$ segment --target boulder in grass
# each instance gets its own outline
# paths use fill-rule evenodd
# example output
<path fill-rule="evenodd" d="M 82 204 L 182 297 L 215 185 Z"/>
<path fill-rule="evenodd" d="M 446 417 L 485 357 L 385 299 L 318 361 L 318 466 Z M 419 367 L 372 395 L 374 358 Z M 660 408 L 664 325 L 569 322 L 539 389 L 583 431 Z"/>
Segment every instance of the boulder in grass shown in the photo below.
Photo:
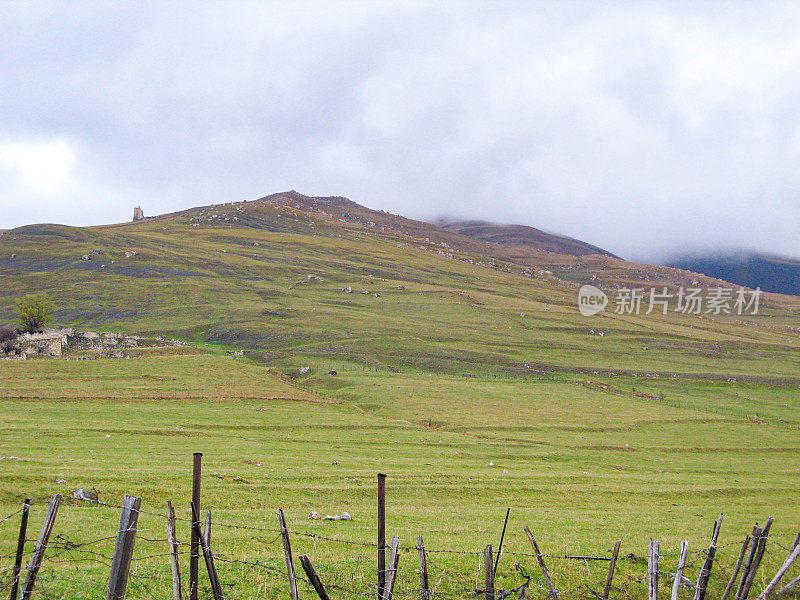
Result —
<path fill-rule="evenodd" d="M 98 502 L 98 495 L 94 492 L 81 488 L 73 492 L 73 498 L 84 501 L 91 502 Z"/>
<path fill-rule="evenodd" d="M 331 516 L 329 515 L 324 517 L 325 520 L 333 520 L 352 521 L 352 517 L 347 512 L 343 512 L 341 515 L 337 515 Z"/>

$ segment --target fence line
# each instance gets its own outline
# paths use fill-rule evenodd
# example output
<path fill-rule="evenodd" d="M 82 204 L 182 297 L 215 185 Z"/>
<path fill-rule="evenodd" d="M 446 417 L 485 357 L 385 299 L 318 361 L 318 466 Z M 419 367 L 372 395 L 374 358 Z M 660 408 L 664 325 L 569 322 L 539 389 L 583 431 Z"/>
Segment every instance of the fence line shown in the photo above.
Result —
<path fill-rule="evenodd" d="M 425 569 L 430 571 L 430 590 L 408 585 L 407 579 L 398 579 L 391 561 L 382 573 L 378 571 L 374 582 L 370 582 L 364 571 L 347 574 L 338 569 L 327 574 L 331 581 L 322 581 L 325 589 L 335 592 L 335 597 L 374 598 L 411 598 L 457 600 L 478 595 L 495 600 L 522 599 L 534 594 L 545 594 L 553 600 L 576 596 L 609 600 L 608 593 L 613 590 L 614 600 L 632 600 L 642 596 L 647 580 L 661 583 L 651 587 L 651 598 L 657 598 L 659 589 L 674 579 L 672 559 L 680 556 L 678 552 L 657 550 L 659 560 L 652 560 L 650 573 L 639 572 L 644 556 L 627 555 L 629 567 L 637 569 L 637 574 L 623 573 L 612 586 L 615 569 L 625 570 L 603 554 L 582 556 L 539 552 L 532 534 L 527 532 L 536 553 L 523 552 L 501 547 L 492 566 L 491 552 L 444 548 L 432 548 L 393 543 L 392 559 L 401 554 L 421 552 L 427 559 Z M 100 565 L 111 568 L 116 559 L 102 545 L 126 537 L 137 541 L 138 555 L 131 557 L 132 549 L 128 553 L 131 580 L 144 589 L 149 589 L 148 581 L 170 582 L 168 544 L 184 549 L 184 560 L 193 543 L 165 537 L 140 535 L 150 530 L 139 527 L 135 520 L 129 528 L 118 528 L 115 534 L 77 541 L 64 534 L 54 535 L 45 551 L 26 549 L 21 555 L 28 562 L 39 554 L 40 584 L 35 594 L 46 597 L 48 585 L 70 580 L 62 568 L 69 564 L 79 573 L 82 565 Z M 690 570 L 700 567 L 697 582 L 681 579 L 673 589 L 685 588 L 704 598 L 708 576 L 729 580 L 730 572 L 739 573 L 732 566 L 722 561 L 716 551 L 742 544 L 737 540 L 716 544 L 720 523 L 718 519 L 711 545 L 686 552 L 686 568 Z M 210 573 L 214 562 L 249 570 L 267 578 L 260 584 L 283 588 L 291 573 L 276 565 L 284 563 L 280 551 L 268 559 L 234 558 L 226 552 L 212 552 L 207 533 L 199 532 Z M 267 545 L 277 544 L 282 532 L 281 528 L 214 521 L 213 528 L 251 532 L 251 539 Z M 380 550 L 377 542 L 342 539 L 338 537 L 285 528 L 283 534 L 313 540 L 315 550 L 318 542 L 344 545 L 353 549 Z M 756 570 L 767 545 L 768 525 L 751 547 L 758 560 L 741 574 L 747 590 L 737 592 L 736 600 L 748 600 L 748 594 L 756 576 Z M 799 533 L 789 547 L 773 536 L 769 537 L 769 545 L 790 555 L 784 563 L 787 571 L 791 565 L 790 558 L 800 554 L 793 551 L 798 541 Z M 555 561 L 576 561 L 561 573 L 556 573 L 552 583 L 543 562 L 544 558 Z M 300 571 L 290 575 L 303 585 L 306 596 L 319 593 L 320 580 L 313 582 Z M 449 557 L 476 557 L 475 569 L 458 562 L 455 567 L 443 559 Z M 12 585 L 11 568 L 0 569 L 0 593 Z M 151 516 L 166 523 L 168 514 L 137 509 L 135 514 Z M 97 500 L 92 505 L 122 511 L 125 506 Z M 242 583 L 217 584 L 214 597 L 223 598 L 223 590 Z M 0 525 L 14 520 L 24 509 L 20 509 L 0 520 Z M 543 576 L 537 577 L 527 570 L 539 562 Z M 502 573 L 497 570 L 502 556 L 513 558 L 513 566 L 505 561 Z M 178 521 L 198 527 L 195 518 L 174 517 Z M 574 582 L 581 563 L 587 568 L 579 583 Z M 509 589 L 494 589 L 498 575 Z M 463 586 L 470 573 L 474 574 L 474 586 Z M 164 574 L 147 572 L 156 562 Z M 591 564 L 600 561 L 604 566 L 592 573 Z M 400 570 L 408 573 L 416 572 L 415 568 L 400 565 Z M 380 587 L 381 574 L 386 574 L 387 588 Z M 216 533 L 214 539 L 214 549 L 224 537 Z M 12 553 L 0 555 L 0 562 L 16 556 Z M 275 536 L 272 540 L 262 540 L 256 534 Z M 595 588 L 602 590 L 603 582 L 607 587 L 603 597 Z M 769 593 L 766 589 L 758 599 L 764 600 Z M 522 564 L 520 560 L 529 561 L 529 568 Z M 124 583 L 121 594 L 113 598 L 123 598 Z M 291 553 L 289 546 L 285 544 L 286 553 Z M 24 538 L 26 544 L 35 540 Z M 154 545 L 163 545 L 157 551 Z M 285 563 L 291 568 L 291 559 Z"/>

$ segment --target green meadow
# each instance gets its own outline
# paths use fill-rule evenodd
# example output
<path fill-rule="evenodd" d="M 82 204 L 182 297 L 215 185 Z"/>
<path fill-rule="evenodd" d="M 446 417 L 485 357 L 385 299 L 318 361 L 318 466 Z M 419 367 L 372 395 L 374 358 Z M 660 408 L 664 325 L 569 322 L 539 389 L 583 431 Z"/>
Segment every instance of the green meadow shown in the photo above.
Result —
<path fill-rule="evenodd" d="M 623 543 L 612 598 L 644 598 L 648 539 L 661 540 L 662 595 L 668 595 L 681 539 L 690 541 L 689 578 L 696 578 L 716 517 L 725 514 L 709 597 L 720 597 L 745 534 L 771 515 L 776 519 L 754 590 L 757 594 L 779 566 L 800 526 L 800 418 L 800 313 L 793 299 L 769 297 L 758 316 L 674 314 L 580 316 L 574 303 L 578 281 L 538 274 L 526 276 L 518 264 L 479 265 L 492 259 L 451 242 L 451 258 L 396 230 L 380 232 L 297 209 L 246 203 L 241 220 L 261 218 L 259 227 L 190 221 L 195 211 L 129 225 L 85 229 L 42 226 L 8 232 L 0 239 L 0 272 L 8 283 L 0 294 L 0 320 L 11 322 L 13 298 L 29 291 L 47 290 L 58 306 L 58 322 L 84 330 L 162 334 L 188 341 L 189 348 L 134 351 L 130 359 L 0 361 L 0 518 L 15 512 L 25 496 L 33 498 L 30 539 L 38 533 L 50 493 L 65 495 L 36 592 L 47 598 L 103 597 L 123 494 L 143 497 L 128 598 L 169 598 L 171 588 L 164 515 L 168 499 L 178 509 L 180 541 L 187 542 L 192 452 L 203 452 L 202 508 L 212 510 L 212 543 L 227 598 L 288 598 L 275 510 L 285 509 L 296 555 L 308 554 L 335 598 L 361 598 L 375 586 L 376 474 L 387 473 L 387 527 L 402 543 L 396 597 L 418 597 L 416 539 L 421 533 L 430 552 L 431 585 L 440 598 L 470 598 L 482 585 L 481 550 L 498 544 L 506 508 L 512 509 L 497 575 L 497 588 L 513 589 L 533 575 L 526 598 L 548 595 L 521 527 L 529 525 L 546 556 L 556 586 L 566 598 L 594 598 L 604 584 L 608 562 L 565 559 L 565 555 L 608 557 L 615 540 Z M 0 523 L 0 569 L 10 567 L 19 515 Z M 103 505 L 92 505 L 70 497 L 75 489 L 96 490 Z M 353 521 L 312 520 L 311 510 L 326 516 L 349 512 Z M 85 262 L 80 256 L 98 247 L 102 256 Z M 313 590 L 301 582 L 301 597 L 313 598 Z M 187 571 L 188 548 L 182 545 L 182 568 Z"/>

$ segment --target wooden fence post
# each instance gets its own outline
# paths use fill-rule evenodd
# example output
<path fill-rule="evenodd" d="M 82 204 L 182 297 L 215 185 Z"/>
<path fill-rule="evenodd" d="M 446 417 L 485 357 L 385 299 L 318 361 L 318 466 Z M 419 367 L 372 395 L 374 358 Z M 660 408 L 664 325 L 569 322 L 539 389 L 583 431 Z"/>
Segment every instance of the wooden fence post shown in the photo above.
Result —
<path fill-rule="evenodd" d="M 748 534 L 744 541 L 737 560 L 735 566 L 733 573 L 720 600 L 727 600 L 735 584 L 750 543 L 751 538 Z"/>
<path fill-rule="evenodd" d="M 680 587 L 683 581 L 683 575 L 686 563 L 688 551 L 688 542 L 682 540 L 681 545 L 680 554 L 675 579 L 673 583 L 671 600 L 679 600 Z"/>
<path fill-rule="evenodd" d="M 659 557 L 660 543 L 651 539 L 649 542 L 648 561 L 648 596 L 649 600 L 658 600 L 658 596 L 659 574 L 658 570 L 659 566 Z"/>
<path fill-rule="evenodd" d="M 390 558 L 389 563 L 390 567 L 386 574 L 386 577 L 384 581 L 384 587 L 382 600 L 391 600 L 393 595 L 393 590 L 396 582 L 399 560 L 399 546 L 400 542 L 399 537 L 393 536 L 391 541 Z"/>
<path fill-rule="evenodd" d="M 767 540 L 773 520 L 771 516 L 767 520 L 761 534 L 758 545 L 757 550 L 745 583 L 742 594 L 742 600 L 746 600 L 748 598 L 750 590 L 764 554 Z"/>
<path fill-rule="evenodd" d="M 53 494 L 50 500 L 44 523 L 35 547 L 33 555 L 27 568 L 28 572 L 22 594 L 22 600 L 28 600 L 33 591 L 38 573 L 42 563 L 47 546 L 54 524 L 60 503 L 62 498 L 60 494 Z"/>
<path fill-rule="evenodd" d="M 764 600 L 769 596 L 788 570 L 800 555 L 800 545 L 796 545 L 787 557 L 783 564 L 774 577 L 759 596 L 759 600 Z"/>
<path fill-rule="evenodd" d="M 719 515 L 714 527 L 711 543 L 705 560 L 702 567 L 697 581 L 694 600 L 704 600 L 713 565 L 717 544 L 722 522 L 723 515 Z"/>
<path fill-rule="evenodd" d="M 213 596 L 215 600 L 224 600 L 224 596 L 214 562 L 213 555 L 204 537 L 200 528 L 200 524 L 199 513 L 196 505 L 192 504 L 192 524 L 199 541 L 204 559 L 207 569 Z"/>
<path fill-rule="evenodd" d="M 484 566 L 484 591 L 486 600 L 494 600 L 494 584 L 493 561 L 493 551 L 491 545 L 487 545 L 484 550 L 483 556 Z"/>
<path fill-rule="evenodd" d="M 385 494 L 386 488 L 386 475 L 380 472 L 377 476 L 378 485 L 377 494 L 377 581 L 377 594 L 378 600 L 382 599 L 385 585 L 386 573 L 386 549 L 385 506 L 386 498 Z"/>
<path fill-rule="evenodd" d="M 293 562 L 291 547 L 288 530 L 282 509 L 278 509 L 277 512 L 284 552 L 290 588 L 290 596 L 291 600 L 298 600 L 298 594 L 296 578 Z"/>
<path fill-rule="evenodd" d="M 791 546 L 791 551 L 792 549 L 793 551 L 796 546 L 800 545 L 800 532 L 799 530 L 797 534 L 796 534 Z"/>
<path fill-rule="evenodd" d="M 549 591 L 548 596 L 554 600 L 558 600 L 558 593 L 554 586 L 549 573 L 545 564 L 544 559 L 530 530 L 527 526 L 524 526 L 524 530 L 531 544 L 542 572 Z"/>
<path fill-rule="evenodd" d="M 111 571 L 108 584 L 107 600 L 123 600 L 125 595 L 133 550 L 136 535 L 139 512 L 141 504 L 141 498 L 126 494 L 123 499 L 119 528 L 111 566 Z"/>
<path fill-rule="evenodd" d="M 418 547 L 420 571 L 420 600 L 429 600 L 429 584 L 426 553 L 422 536 L 418 534 Z"/>
<path fill-rule="evenodd" d="M 800 583 L 800 576 L 799 576 L 794 579 L 785 585 L 778 593 L 780 594 L 784 594 L 799 583 Z"/>
<path fill-rule="evenodd" d="M 200 552 L 199 529 L 194 527 L 194 522 L 193 520 L 191 530 L 190 560 L 189 563 L 189 592 L 190 600 L 198 600 L 199 557 Z M 200 511 L 202 460 L 203 453 L 198 452 L 194 452 L 193 457 L 192 493 L 191 505 Z"/>
<path fill-rule="evenodd" d="M 749 551 L 740 576 L 740 580 L 736 591 L 735 600 L 743 600 L 742 596 L 743 590 L 756 554 L 762 531 L 761 527 L 755 526 L 752 533 Z"/>
<path fill-rule="evenodd" d="M 608 573 L 605 584 L 602 596 L 602 600 L 609 600 L 609 599 L 615 568 L 621 545 L 621 541 L 617 541 L 613 549 Z"/>
<path fill-rule="evenodd" d="M 167 530 L 171 569 L 173 594 L 173 600 L 182 600 L 182 595 L 179 556 L 179 545 L 176 535 L 176 527 L 175 512 L 172 504 L 169 500 L 167 503 Z"/>
<path fill-rule="evenodd" d="M 321 581 L 308 556 L 302 555 L 299 557 L 301 565 L 314 589 L 321 600 L 330 600 L 330 599 Z"/>
<path fill-rule="evenodd" d="M 10 600 L 16 600 L 18 595 L 19 582 L 22 562 L 22 558 L 24 553 L 24 546 L 26 539 L 27 528 L 31 498 L 26 498 L 23 503 L 22 508 L 22 514 L 15 558 L 15 561 L 12 574 L 12 585 L 10 595 Z"/>

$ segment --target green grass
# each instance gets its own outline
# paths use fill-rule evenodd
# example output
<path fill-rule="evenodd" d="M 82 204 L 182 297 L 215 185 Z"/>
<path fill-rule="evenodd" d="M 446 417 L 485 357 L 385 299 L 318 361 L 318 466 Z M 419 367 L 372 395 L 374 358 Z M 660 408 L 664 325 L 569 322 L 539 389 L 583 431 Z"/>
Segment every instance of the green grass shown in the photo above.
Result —
<path fill-rule="evenodd" d="M 421 532 L 429 548 L 476 552 L 488 543 L 497 544 L 505 507 L 513 508 L 506 549 L 517 554 L 530 552 L 520 527 L 529 525 L 548 554 L 606 555 L 616 539 L 622 539 L 625 554 L 645 555 L 648 537 L 661 539 L 666 570 L 672 569 L 680 539 L 689 539 L 694 552 L 706 545 L 710 524 L 720 511 L 725 514 L 719 567 L 728 567 L 749 525 L 770 515 L 776 517 L 775 540 L 787 546 L 800 522 L 795 493 L 800 483 L 797 428 L 777 416 L 756 423 L 745 416 L 703 408 L 709 397 L 697 384 L 679 409 L 663 402 L 586 389 L 571 379 L 477 379 L 421 373 L 386 374 L 343 363 L 337 378 L 320 375 L 317 367 L 308 379 L 338 381 L 326 395 L 272 376 L 264 367 L 222 356 L 203 354 L 76 362 L 44 360 L 2 364 L 5 384 L 0 402 L 0 455 L 19 458 L 0 462 L 3 472 L 0 507 L 10 514 L 26 494 L 35 499 L 31 530 L 38 528 L 49 493 L 95 488 L 103 501 L 117 505 L 125 492 L 142 496 L 144 511 L 130 598 L 167 597 L 169 580 L 163 517 L 165 502 L 172 499 L 184 519 L 190 494 L 191 452 L 204 451 L 203 503 L 219 522 L 258 529 L 214 528 L 213 547 L 226 560 L 262 561 L 272 568 L 283 569 L 274 509 L 284 507 L 292 530 L 359 542 L 375 542 L 375 475 L 388 472 L 388 529 L 410 547 Z M 49 598 L 75 598 L 89 589 L 100 595 L 109 568 L 85 550 L 111 555 L 113 539 L 79 549 L 53 553 L 41 583 Z M 371 585 L 374 549 L 294 535 L 295 552 L 309 554 L 327 582 L 363 591 Z M 85 542 L 115 534 L 117 511 L 66 499 L 54 530 L 60 541 Z M 286 586 L 280 573 L 223 560 L 219 568 L 231 598 L 284 597 Z M 480 567 L 475 554 L 432 554 L 432 569 L 441 591 L 466 597 Z M 603 584 L 603 564 L 553 558 L 550 563 L 558 587 L 579 598 Z M 618 576 L 628 595 L 642 596 L 646 588 L 629 578 L 643 576 L 643 565 L 625 560 Z M 533 570 L 530 557 L 503 555 L 501 585 L 518 585 L 514 560 Z M 400 587 L 407 592 L 415 587 L 414 554 L 402 554 Z M 310 521 L 310 510 L 332 515 L 347 510 L 355 519 L 348 523 Z M 2 556 L 13 550 L 15 519 L 0 525 Z M 767 569 L 774 569 L 785 553 L 772 544 Z M 180 534 L 186 541 L 189 528 L 181 521 Z"/>
<path fill-rule="evenodd" d="M 606 556 L 617 538 L 625 555 L 645 556 L 649 537 L 661 540 L 665 573 L 674 568 L 680 540 L 687 539 L 695 553 L 687 576 L 694 577 L 716 516 L 726 514 L 711 595 L 717 597 L 742 539 L 756 521 L 775 516 L 774 537 L 755 588 L 773 574 L 800 524 L 797 491 L 800 481 L 800 331 L 797 300 L 772 297 L 760 316 L 580 316 L 574 306 L 577 282 L 594 274 L 607 279 L 634 268 L 605 260 L 546 258 L 563 264 L 558 277 L 522 275 L 523 265 L 539 256 L 516 248 L 520 263 L 505 262 L 484 248 L 425 229 L 425 237 L 451 243 L 454 259 L 396 229 L 377 230 L 288 206 L 247 203 L 239 214 L 250 226 L 189 221 L 198 211 L 127 225 L 82 229 L 39 226 L 5 233 L 0 240 L 0 321 L 11 321 L 15 296 L 45 290 L 59 304 L 58 321 L 83 329 L 162 333 L 187 340 L 196 348 L 179 354 L 144 351 L 129 360 L 0 362 L 0 457 L 0 482 L 0 510 L 10 515 L 26 495 L 35 498 L 31 537 L 38 530 L 48 495 L 95 487 L 103 501 L 117 505 L 125 492 L 142 496 L 144 510 L 129 598 L 170 597 L 163 516 L 168 499 L 187 517 L 192 451 L 204 451 L 203 505 L 215 516 L 213 543 L 229 598 L 279 598 L 287 595 L 275 516 L 277 506 L 286 509 L 297 554 L 309 553 L 325 582 L 364 592 L 374 583 L 374 548 L 308 537 L 305 533 L 368 544 L 375 542 L 375 475 L 388 473 L 388 529 L 408 547 L 423 533 L 428 548 L 461 553 L 431 553 L 432 579 L 442 597 L 470 598 L 466 590 L 481 586 L 479 552 L 488 542 L 497 545 L 506 506 L 513 509 L 498 581 L 505 589 L 521 584 L 514 560 L 538 577 L 529 597 L 545 597 L 521 527 L 530 526 L 548 556 L 557 587 L 569 598 L 585 598 L 602 586 L 606 564 L 564 560 L 567 552 Z M 119 512 L 66 498 L 58 518 L 40 589 L 47 598 L 102 597 L 107 578 L 112 539 L 66 550 L 62 546 L 114 536 Z M 645 565 L 628 559 L 621 561 L 614 598 L 643 598 Z M 416 584 L 414 552 L 401 554 L 399 598 L 412 595 Z M 0 524 L 0 570 L 9 566 L 18 517 Z M 352 523 L 310 521 L 311 509 L 327 515 L 349 511 Z M 248 349 L 245 359 L 223 355 L 229 348 Z M 90 262 L 79 258 L 97 247 L 104 253 Z M 180 521 L 180 537 L 188 538 L 186 521 Z M 334 598 L 357 597 L 335 588 Z M 477 266 L 495 257 L 499 267 Z"/>

